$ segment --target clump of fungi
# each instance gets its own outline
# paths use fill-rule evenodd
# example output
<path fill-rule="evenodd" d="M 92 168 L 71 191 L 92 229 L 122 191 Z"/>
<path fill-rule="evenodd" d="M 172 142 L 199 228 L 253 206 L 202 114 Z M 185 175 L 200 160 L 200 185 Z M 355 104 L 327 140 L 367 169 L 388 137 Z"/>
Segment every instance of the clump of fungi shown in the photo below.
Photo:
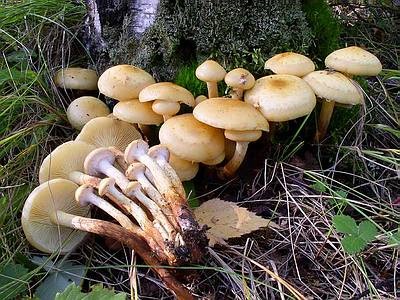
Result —
<path fill-rule="evenodd" d="M 323 99 L 317 127 L 316 140 L 320 141 L 326 133 L 335 103 L 347 105 L 363 104 L 363 94 L 352 76 L 375 76 L 383 69 L 378 59 L 366 50 L 353 46 L 335 51 L 325 59 L 328 70 L 315 71 L 315 64 L 304 55 L 288 52 L 278 54 L 266 61 L 265 68 L 275 73 L 256 80 L 248 70 L 241 68 L 234 69 L 227 73 L 223 67 L 215 61 L 207 60 L 198 67 L 195 76 L 207 83 L 208 95 L 195 97 L 186 89 L 170 82 L 157 83 L 149 73 L 132 65 L 120 65 L 109 68 L 98 78 L 96 71 L 79 68 L 66 68 L 57 72 L 53 80 L 59 88 L 92 91 L 98 88 L 101 94 L 118 101 L 111 115 L 109 109 L 100 99 L 86 96 L 72 101 L 66 113 L 72 126 L 81 131 L 75 140 L 60 145 L 44 159 L 39 172 L 39 185 L 29 196 L 22 211 L 22 227 L 29 242 L 39 250 L 49 253 L 68 253 L 84 240 L 87 233 L 93 233 L 114 239 L 133 249 L 156 272 L 178 299 L 194 299 L 189 290 L 176 279 L 174 271 L 156 266 L 165 264 L 173 266 L 199 262 L 204 253 L 207 242 L 204 229 L 200 227 L 189 207 L 182 181 L 195 178 L 201 164 L 212 167 L 222 179 L 233 177 L 244 160 L 249 143 L 260 139 L 263 131 L 269 131 L 269 123 L 285 122 L 310 114 L 316 105 L 316 97 Z M 144 134 L 152 132 L 150 126 L 163 124 L 159 131 L 160 145 L 149 146 L 138 129 Z M 91 218 L 89 209 L 94 206 L 101 210 L 117 223 Z M 217 83 L 223 79 L 232 92 L 224 97 L 219 96 Z M 179 114 L 181 103 L 194 108 L 192 113 Z"/>

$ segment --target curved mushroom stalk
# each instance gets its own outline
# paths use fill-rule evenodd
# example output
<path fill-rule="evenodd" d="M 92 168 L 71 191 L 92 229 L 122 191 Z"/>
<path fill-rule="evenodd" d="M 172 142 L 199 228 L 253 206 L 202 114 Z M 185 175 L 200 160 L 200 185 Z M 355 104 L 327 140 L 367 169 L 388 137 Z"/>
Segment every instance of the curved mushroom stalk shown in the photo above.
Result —
<path fill-rule="evenodd" d="M 245 131 L 229 130 L 225 130 L 224 134 L 227 139 L 234 141 L 236 141 L 236 146 L 234 154 L 230 161 L 219 171 L 219 176 L 227 178 L 233 177 L 238 169 L 242 163 L 244 159 L 250 142 L 258 140 L 262 134 L 262 130 L 249 130 Z"/>
<path fill-rule="evenodd" d="M 315 141 L 318 142 L 322 140 L 325 136 L 332 116 L 335 105 L 334 101 L 323 100 L 322 102 L 320 114 L 318 120 L 317 129 L 315 137 Z"/>

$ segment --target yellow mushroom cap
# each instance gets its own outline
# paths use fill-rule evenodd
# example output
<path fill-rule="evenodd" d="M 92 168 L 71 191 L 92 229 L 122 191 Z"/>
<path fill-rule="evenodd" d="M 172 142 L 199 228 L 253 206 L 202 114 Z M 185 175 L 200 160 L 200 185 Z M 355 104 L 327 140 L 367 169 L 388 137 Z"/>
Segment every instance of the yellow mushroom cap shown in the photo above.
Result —
<path fill-rule="evenodd" d="M 314 91 L 317 96 L 324 99 L 333 101 L 344 104 L 354 105 L 359 104 L 363 102 L 363 94 L 359 88 L 357 83 L 338 72 L 328 71 L 314 71 L 303 78 L 311 87 Z"/>
<path fill-rule="evenodd" d="M 194 118 L 192 114 L 182 114 L 169 119 L 160 127 L 159 135 L 160 143 L 164 145 L 173 153 L 183 159 L 193 162 L 200 162 L 214 159 L 224 151 L 224 138 L 223 131 L 200 122 Z"/>
<path fill-rule="evenodd" d="M 316 98 L 314 92 L 306 82 L 297 76 L 289 75 L 271 75 L 257 79 L 255 86 L 246 92 L 244 98 L 245 102 L 252 104 L 260 110 L 267 120 L 277 122 L 287 121 L 307 115 L 313 110 L 316 104 Z"/>
<path fill-rule="evenodd" d="M 248 130 L 244 131 L 230 130 L 225 130 L 224 134 L 227 139 L 238 142 L 252 142 L 258 140 L 262 135 L 262 131 L 260 130 Z"/>
<path fill-rule="evenodd" d="M 382 68 L 382 64 L 376 56 L 369 52 L 359 47 L 355 46 L 350 46 L 352 47 L 343 48 L 335 51 L 328 55 L 325 60 L 325 65 L 329 68 L 348 74 L 352 75 L 369 76 L 376 76 L 381 72 Z"/>
<path fill-rule="evenodd" d="M 193 112 L 194 117 L 198 120 L 213 127 L 231 130 L 262 130 L 267 131 L 269 130 L 269 126 L 268 122 L 258 110 L 251 105 L 242 101 L 238 100 L 223 98 L 211 98 L 202 102 L 196 106 Z"/>
<path fill-rule="evenodd" d="M 160 125 L 163 121 L 163 117 L 160 115 L 155 113 L 152 109 L 152 102 L 141 102 L 135 98 L 135 100 L 120 102 L 115 105 L 113 111 L 113 115 L 119 119 L 129 123 L 134 123 L 148 125 Z"/>
<path fill-rule="evenodd" d="M 75 140 L 78 141 L 82 141 L 92 145 L 96 147 L 108 147 L 113 146 L 117 148 L 123 152 L 129 143 L 130 144 L 133 140 L 142 139 L 140 132 L 131 124 L 124 121 L 119 120 L 106 117 L 98 117 L 88 122 L 82 129 L 80 133 Z"/>
<path fill-rule="evenodd" d="M 296 53 L 292 52 L 285 52 L 276 55 L 266 61 L 265 65 L 265 69 L 270 69 L 276 74 L 281 74 L 292 75 L 302 77 L 307 74 L 315 70 L 315 66 L 311 59 L 301 54 Z"/>
<path fill-rule="evenodd" d="M 86 157 L 89 153 L 95 149 L 94 146 L 81 141 L 70 141 L 60 145 L 49 154 L 43 161 L 40 168 L 39 173 L 39 182 L 42 183 L 55 178 L 60 178 L 69 179 L 69 173 L 76 171 L 84 172 L 84 161 Z"/>
<path fill-rule="evenodd" d="M 175 102 L 184 103 L 189 106 L 193 107 L 195 104 L 194 96 L 186 89 L 180 86 L 170 82 L 158 82 L 160 83 L 155 83 L 148 86 L 142 90 L 139 94 L 139 102 L 146 102 L 150 101 L 161 100 L 171 102 Z"/>
<path fill-rule="evenodd" d="M 227 73 L 224 79 L 226 84 L 231 87 L 234 88 L 240 88 L 244 90 L 247 90 L 253 87 L 255 83 L 255 79 L 253 75 L 247 70 L 242 68 L 236 68 Z"/>
<path fill-rule="evenodd" d="M 89 121 L 94 118 L 102 116 L 106 116 L 110 114 L 110 110 L 106 104 L 99 99 L 95 97 L 89 96 L 84 96 L 76 99 L 70 103 L 67 109 L 67 116 L 68 120 L 72 127 L 79 130 Z"/>
<path fill-rule="evenodd" d="M 195 73 L 197 78 L 201 80 L 201 81 L 210 82 L 217 82 L 223 80 L 226 74 L 225 70 L 220 64 L 215 61 L 211 60 L 207 60 L 202 63 L 202 64 L 198 66 Z"/>
<path fill-rule="evenodd" d="M 139 94 L 141 90 L 151 84 L 155 83 L 154 78 L 150 74 L 143 70 L 137 67 L 130 65 L 118 65 L 112 67 L 108 69 L 101 75 L 99 79 L 98 84 L 99 91 L 103 94 L 108 97 L 113 98 L 119 101 L 127 101 L 137 99 Z"/>
<path fill-rule="evenodd" d="M 197 175 L 199 168 L 199 164 L 195 162 L 192 162 L 182 159 L 176 155 L 172 152 L 170 152 L 169 163 L 176 172 L 181 181 L 188 181 L 192 179 Z"/>
<path fill-rule="evenodd" d="M 75 200 L 75 191 L 79 186 L 68 180 L 58 178 L 43 183 L 32 191 L 28 197 L 23 207 L 21 219 L 22 227 L 26 237 L 30 244 L 42 252 L 51 253 L 58 251 L 65 253 L 69 252 L 75 248 L 85 237 L 87 233 L 55 224 L 51 220 L 58 209 L 59 210 L 73 215 L 90 217 L 89 207 L 81 207 Z"/>
<path fill-rule="evenodd" d="M 65 68 L 57 71 L 54 77 L 54 81 L 56 85 L 62 88 L 68 89 L 87 90 L 97 90 L 97 86 L 98 78 L 96 71 L 90 69 L 80 68 Z"/>

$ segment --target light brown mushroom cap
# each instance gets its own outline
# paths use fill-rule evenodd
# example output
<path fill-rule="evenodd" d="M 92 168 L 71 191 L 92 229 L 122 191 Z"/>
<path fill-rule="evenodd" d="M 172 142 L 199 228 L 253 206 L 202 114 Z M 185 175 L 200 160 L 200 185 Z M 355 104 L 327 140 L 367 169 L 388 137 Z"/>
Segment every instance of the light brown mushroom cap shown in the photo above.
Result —
<path fill-rule="evenodd" d="M 110 110 L 106 104 L 99 99 L 95 97 L 89 96 L 84 96 L 76 99 L 69 104 L 66 114 L 69 122 L 73 128 L 80 130 L 86 123 L 92 119 L 97 117 L 106 116 L 110 114 Z"/>
<path fill-rule="evenodd" d="M 139 94 L 139 102 L 146 102 L 150 101 L 161 100 L 171 102 L 175 102 L 184 103 L 187 105 L 192 107 L 195 106 L 195 102 L 194 97 L 191 92 L 184 88 L 176 84 L 169 82 L 158 82 L 160 83 L 155 83 L 148 86 L 143 89 Z"/>
<path fill-rule="evenodd" d="M 198 66 L 195 73 L 197 78 L 202 81 L 209 82 L 218 82 L 224 79 L 226 72 L 224 68 L 218 63 L 215 61 L 211 60 L 207 60 Z"/>
<path fill-rule="evenodd" d="M 152 109 L 152 102 L 141 102 L 135 98 L 135 100 L 120 102 L 115 105 L 113 111 L 113 115 L 119 119 L 129 123 L 141 124 L 146 125 L 160 125 L 163 121 L 163 117 L 160 115 L 155 113 Z"/>
<path fill-rule="evenodd" d="M 335 51 L 328 55 L 325 60 L 325 65 L 329 68 L 348 74 L 352 75 L 367 76 L 376 76 L 381 72 L 382 68 L 382 64 L 376 56 L 369 52 L 359 47 L 355 46 L 350 46 L 352 47 L 343 48 Z"/>
<path fill-rule="evenodd" d="M 359 104 L 363 102 L 363 94 L 359 88 L 357 83 L 338 72 L 328 71 L 314 71 L 303 78 L 311 87 L 317 96 L 324 99 L 333 101 L 344 104 L 353 105 Z"/>
<path fill-rule="evenodd" d="M 78 141 L 82 141 L 95 146 L 96 147 L 109 147 L 113 146 L 117 148 L 122 151 L 124 151 L 128 144 L 134 140 L 142 138 L 140 132 L 131 124 L 121 120 L 113 119 L 106 117 L 98 117 L 88 122 L 82 129 L 80 133 L 75 140 Z"/>
<path fill-rule="evenodd" d="M 65 68 L 57 71 L 54 77 L 54 83 L 59 87 L 67 89 L 86 90 L 97 90 L 97 86 L 98 78 L 96 71 L 88 69 L 82 68 Z"/>
<path fill-rule="evenodd" d="M 221 152 L 220 155 L 215 158 L 210 160 L 205 161 L 201 162 L 206 165 L 213 166 L 218 164 L 222 162 L 223 160 L 224 162 L 225 156 L 225 152 Z"/>
<path fill-rule="evenodd" d="M 258 110 L 248 103 L 238 100 L 223 98 L 211 98 L 202 102 L 194 108 L 193 113 L 194 116 L 197 120 L 213 127 L 231 130 L 262 130 L 267 131 L 269 130 L 269 126 L 268 122 Z"/>
<path fill-rule="evenodd" d="M 230 130 L 225 130 L 224 134 L 227 139 L 238 142 L 252 142 L 258 140 L 262 135 L 262 131 L 260 130 L 248 130 L 244 131 Z"/>
<path fill-rule="evenodd" d="M 137 99 L 141 90 L 155 82 L 154 78 L 150 74 L 143 70 L 137 67 L 130 65 L 118 65 L 110 68 L 105 71 L 100 77 L 98 83 L 99 91 L 103 94 L 108 97 L 113 98 L 119 101 L 127 101 Z"/>
<path fill-rule="evenodd" d="M 170 154 L 169 163 L 176 172 L 178 176 L 181 181 L 188 181 L 192 179 L 197 175 L 199 168 L 199 164 L 195 162 L 192 162 L 182 159 L 173 153 L 171 151 Z"/>
<path fill-rule="evenodd" d="M 270 69 L 276 74 L 281 74 L 292 75 L 302 77 L 307 74 L 315 70 L 315 66 L 311 59 L 301 54 L 296 53 L 292 52 L 285 52 L 276 55 L 266 61 L 265 65 L 265 69 Z"/>
<path fill-rule="evenodd" d="M 258 107 L 267 120 L 275 122 L 282 122 L 298 118 L 309 114 L 314 108 L 316 104 L 316 98 L 314 92 L 306 82 L 297 76 L 289 75 L 270 75 L 258 79 L 254 87 L 246 92 L 244 98 L 245 102 L 249 103 L 256 107 Z"/>
<path fill-rule="evenodd" d="M 89 217 L 90 215 L 88 207 L 82 207 L 74 200 L 74 195 L 78 185 L 68 180 L 58 178 L 41 184 L 31 192 L 24 205 L 21 218 L 22 227 L 26 237 L 30 244 L 40 251 L 47 253 L 53 253 L 58 251 L 65 253 L 72 251 L 85 237 L 88 233 L 61 226 L 53 223 L 51 219 L 55 219 L 54 213 L 58 210 L 75 215 Z"/>
<path fill-rule="evenodd" d="M 227 73 L 224 79 L 226 84 L 231 87 L 234 88 L 239 88 L 245 90 L 249 89 L 253 87 L 255 83 L 255 79 L 253 75 L 247 70 L 242 68 L 236 68 Z"/>
<path fill-rule="evenodd" d="M 196 97 L 195 100 L 195 105 L 197 105 L 207 99 L 208 99 L 208 97 L 204 95 L 200 95 Z"/>
<path fill-rule="evenodd" d="M 49 154 L 43 161 L 40 168 L 39 173 L 39 182 L 42 183 L 55 178 L 61 178 L 68 179 L 71 172 L 75 171 L 84 172 L 84 161 L 86 157 L 89 153 L 95 149 L 95 146 L 89 144 L 82 141 L 70 141 L 60 145 Z"/>
<path fill-rule="evenodd" d="M 159 135 L 160 143 L 164 145 L 173 153 L 183 159 L 193 162 L 200 162 L 210 160 L 220 155 L 220 153 L 224 151 L 224 138 L 223 131 L 200 122 L 194 118 L 192 114 L 182 114 L 169 119 L 160 127 Z"/>

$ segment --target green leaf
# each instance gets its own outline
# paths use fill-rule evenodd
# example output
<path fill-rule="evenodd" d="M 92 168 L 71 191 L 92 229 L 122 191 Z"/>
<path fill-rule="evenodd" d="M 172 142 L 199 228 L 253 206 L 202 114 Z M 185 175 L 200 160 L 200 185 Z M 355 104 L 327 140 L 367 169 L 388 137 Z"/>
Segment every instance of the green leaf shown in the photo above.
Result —
<path fill-rule="evenodd" d="M 333 223 L 337 231 L 348 234 L 358 235 L 358 227 L 355 221 L 352 217 L 345 215 L 337 215 L 333 217 Z"/>
<path fill-rule="evenodd" d="M 101 285 L 96 285 L 92 287 L 92 291 L 88 293 L 81 292 L 79 287 L 72 283 L 61 293 L 58 293 L 54 299 L 57 300 L 126 300 L 126 294 L 122 293 L 114 294 L 116 293 L 112 290 L 105 288 Z"/>
<path fill-rule="evenodd" d="M 359 225 L 359 231 L 358 229 L 359 234 L 359 237 L 365 241 L 366 243 L 370 242 L 375 239 L 375 237 L 378 233 L 378 231 L 376 227 L 371 221 L 367 220 L 364 220 L 366 221 L 362 221 Z"/>
<path fill-rule="evenodd" d="M 389 238 L 389 240 L 388 244 L 391 245 L 396 245 L 400 246 L 400 227 L 397 232 L 392 234 Z"/>
<path fill-rule="evenodd" d="M 336 193 L 340 198 L 346 199 L 348 195 L 348 192 L 343 190 L 337 190 Z"/>
<path fill-rule="evenodd" d="M 326 191 L 326 187 L 324 183 L 320 181 L 315 182 L 314 184 L 310 185 L 310 189 L 311 188 L 318 192 L 325 193 Z"/>
<path fill-rule="evenodd" d="M 30 272 L 25 267 L 19 264 L 9 263 L 0 269 L 0 299 L 4 300 L 11 299 L 15 298 L 22 293 L 27 290 L 28 286 L 23 277 Z"/>
<path fill-rule="evenodd" d="M 364 249 L 367 244 L 363 239 L 357 236 L 345 236 L 341 241 L 341 243 L 345 251 L 349 254 L 355 254 L 360 252 Z"/>
<path fill-rule="evenodd" d="M 194 208 L 198 207 L 200 205 L 199 201 L 196 196 L 195 186 L 193 182 L 194 181 L 184 181 L 183 184 L 186 194 L 187 196 L 188 194 L 188 201 L 189 207 Z"/>

